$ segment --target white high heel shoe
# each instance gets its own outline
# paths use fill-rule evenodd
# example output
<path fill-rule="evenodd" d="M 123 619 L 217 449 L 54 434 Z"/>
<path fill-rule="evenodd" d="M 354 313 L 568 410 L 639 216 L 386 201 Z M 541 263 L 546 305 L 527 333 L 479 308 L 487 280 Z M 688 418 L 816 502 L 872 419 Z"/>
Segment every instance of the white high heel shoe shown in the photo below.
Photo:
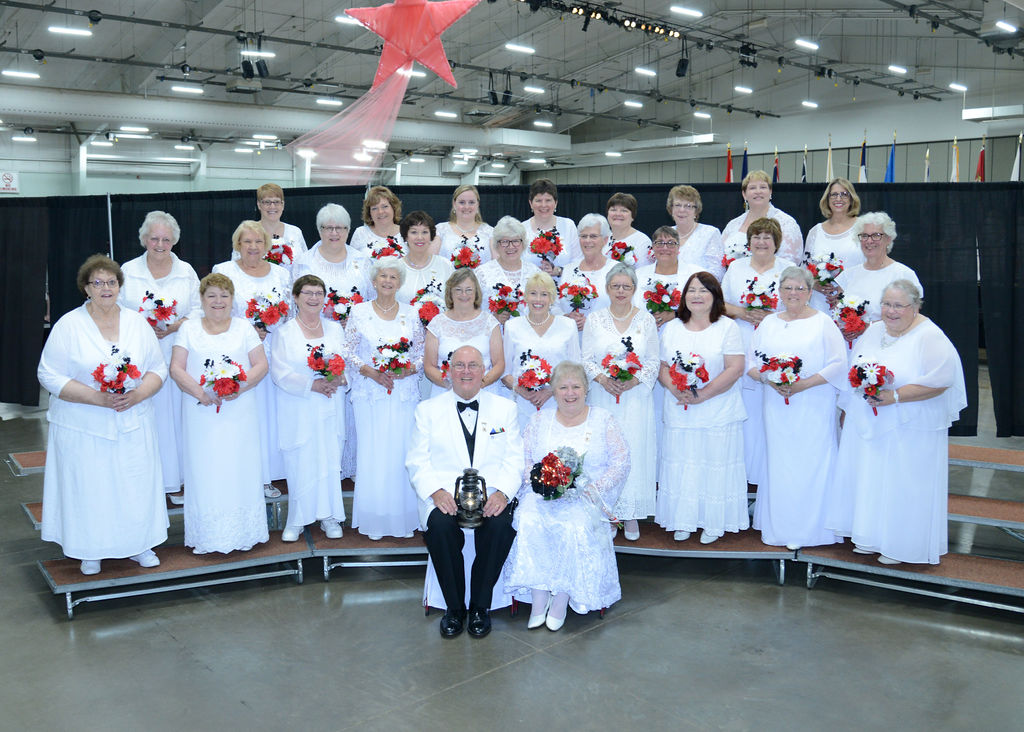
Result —
<path fill-rule="evenodd" d="M 536 629 L 544 626 L 547 620 L 547 614 L 552 602 L 553 596 L 549 595 L 548 599 L 541 613 L 537 614 L 531 613 L 528 622 L 528 629 Z"/>

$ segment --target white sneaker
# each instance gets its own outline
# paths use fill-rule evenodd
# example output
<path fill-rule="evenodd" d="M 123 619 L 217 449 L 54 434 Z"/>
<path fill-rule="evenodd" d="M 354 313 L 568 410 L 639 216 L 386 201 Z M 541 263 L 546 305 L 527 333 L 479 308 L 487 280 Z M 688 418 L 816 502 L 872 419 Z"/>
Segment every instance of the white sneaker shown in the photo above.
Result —
<path fill-rule="evenodd" d="M 183 491 L 176 493 L 172 493 L 166 494 L 171 503 L 174 505 L 180 506 L 184 504 L 184 492 Z"/>
<path fill-rule="evenodd" d="M 690 538 L 692 532 L 686 531 L 675 531 L 672 538 L 676 541 L 684 541 Z"/>
<path fill-rule="evenodd" d="M 889 557 L 880 554 L 877 558 L 878 562 L 885 565 L 898 565 L 902 563 L 900 560 L 896 560 Z"/>
<path fill-rule="evenodd" d="M 101 569 L 101 560 L 82 560 L 80 568 L 82 575 L 94 575 L 100 573 Z"/>
<path fill-rule="evenodd" d="M 294 542 L 298 540 L 303 527 L 287 526 L 282 532 L 282 542 Z"/>
<path fill-rule="evenodd" d="M 281 491 L 269 483 L 264 484 L 264 492 L 265 498 L 271 499 L 280 497 L 282 495 Z"/>
<path fill-rule="evenodd" d="M 704 545 L 712 543 L 718 540 L 722 535 L 709 534 L 706 530 L 701 533 L 699 542 Z"/>
<path fill-rule="evenodd" d="M 130 559 L 136 562 L 143 568 L 152 568 L 160 565 L 160 561 L 159 559 L 153 550 L 147 550 L 139 554 L 130 557 Z"/>
<path fill-rule="evenodd" d="M 343 530 L 340 522 L 333 518 L 323 520 L 319 523 L 321 528 L 329 539 L 340 539 L 343 535 Z"/>

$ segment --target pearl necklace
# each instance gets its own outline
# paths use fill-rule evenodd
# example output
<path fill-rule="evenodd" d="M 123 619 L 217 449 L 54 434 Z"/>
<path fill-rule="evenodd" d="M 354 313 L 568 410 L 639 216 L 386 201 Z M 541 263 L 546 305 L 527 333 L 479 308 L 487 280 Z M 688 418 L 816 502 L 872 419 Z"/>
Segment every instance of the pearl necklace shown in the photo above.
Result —
<path fill-rule="evenodd" d="M 303 321 L 300 315 L 296 314 L 296 318 L 302 326 L 308 330 L 312 331 L 317 329 L 321 327 L 321 322 L 319 317 L 314 325 L 310 325 Z"/>
<path fill-rule="evenodd" d="M 539 327 L 545 325 L 552 316 L 550 310 L 546 315 L 544 319 L 538 323 L 533 320 L 529 311 L 527 314 L 527 319 L 531 325 L 535 327 Z"/>
<path fill-rule="evenodd" d="M 427 268 L 431 263 L 432 258 L 428 258 L 426 262 L 422 265 L 415 265 L 408 256 L 404 260 L 405 265 L 410 268 L 419 271 Z"/>
<path fill-rule="evenodd" d="M 631 319 L 633 312 L 633 306 L 631 305 L 625 316 L 619 317 L 615 315 L 613 311 L 609 307 L 609 312 L 611 316 L 615 321 L 622 322 Z"/>
<path fill-rule="evenodd" d="M 378 304 L 378 301 L 375 299 L 372 301 L 377 310 L 379 310 L 382 315 L 385 315 L 389 313 L 393 310 L 398 307 L 399 303 L 396 301 L 390 306 L 386 309 Z"/>

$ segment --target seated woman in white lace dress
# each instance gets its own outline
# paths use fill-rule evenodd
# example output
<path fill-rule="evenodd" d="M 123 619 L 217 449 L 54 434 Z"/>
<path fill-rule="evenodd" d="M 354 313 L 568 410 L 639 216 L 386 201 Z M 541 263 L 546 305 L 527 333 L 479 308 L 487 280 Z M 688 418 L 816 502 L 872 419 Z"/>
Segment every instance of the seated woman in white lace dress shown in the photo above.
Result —
<path fill-rule="evenodd" d="M 485 371 L 482 384 L 485 389 L 494 385 L 504 372 L 504 350 L 500 325 L 490 313 L 481 309 L 482 297 L 481 288 L 473 270 L 468 267 L 455 270 L 444 285 L 445 311 L 435 316 L 428 326 L 425 334 L 424 351 L 424 372 L 431 385 L 431 396 L 435 396 L 452 387 L 448 372 L 448 363 L 452 353 L 461 345 L 471 345 L 479 350 L 484 360 Z M 497 388 L 490 388 L 491 392 L 497 392 Z"/>
<path fill-rule="evenodd" d="M 528 627 L 532 629 L 545 625 L 554 632 L 562 627 L 569 605 L 579 614 L 607 607 L 620 599 L 621 593 L 609 521 L 617 521 L 612 512 L 630 469 L 630 451 L 620 428 L 607 410 L 586 406 L 587 376 L 581 364 L 565 361 L 555 367 L 552 380 L 557 408 L 536 412 L 525 432 L 525 464 L 524 479 L 513 524 L 518 533 L 505 568 L 506 591 L 531 590 L 532 609 Z M 546 501 L 530 478 L 535 466 L 553 452 L 570 447 L 580 459 L 581 472 L 560 497 Z"/>

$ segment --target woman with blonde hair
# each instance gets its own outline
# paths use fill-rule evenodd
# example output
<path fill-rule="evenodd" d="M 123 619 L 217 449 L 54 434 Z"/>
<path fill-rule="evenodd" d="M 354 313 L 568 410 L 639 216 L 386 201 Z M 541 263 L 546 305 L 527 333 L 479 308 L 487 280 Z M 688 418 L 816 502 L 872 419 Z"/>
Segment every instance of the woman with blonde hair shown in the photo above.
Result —
<path fill-rule="evenodd" d="M 492 260 L 491 239 L 493 228 L 483 220 L 480 211 L 480 195 L 476 185 L 464 184 L 457 187 L 452 196 L 452 205 L 449 220 L 438 224 L 436 230 L 439 241 L 439 254 L 447 259 L 462 248 L 467 247 L 478 254 L 482 263 Z"/>

